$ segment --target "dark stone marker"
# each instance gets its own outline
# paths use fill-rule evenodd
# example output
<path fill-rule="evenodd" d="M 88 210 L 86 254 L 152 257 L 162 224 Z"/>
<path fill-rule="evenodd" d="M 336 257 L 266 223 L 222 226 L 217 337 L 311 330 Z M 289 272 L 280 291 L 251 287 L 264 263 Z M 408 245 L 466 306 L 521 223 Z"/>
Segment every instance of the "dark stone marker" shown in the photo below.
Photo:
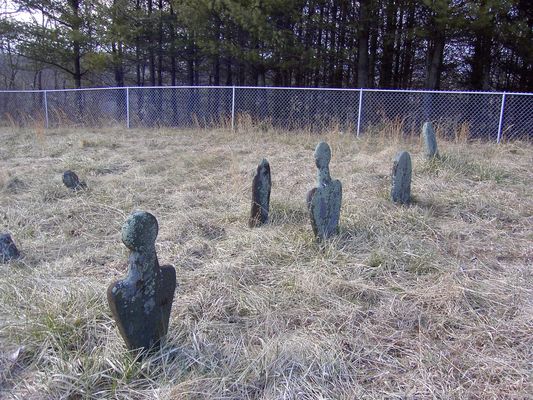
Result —
<path fill-rule="evenodd" d="M 431 159 L 438 156 L 438 152 L 436 136 L 433 126 L 431 122 L 425 122 L 422 129 L 423 137 L 424 141 L 425 155 L 427 159 Z"/>
<path fill-rule="evenodd" d="M 401 204 L 407 204 L 410 202 L 412 167 L 410 154 L 405 151 L 400 151 L 395 157 L 392 170 L 392 182 L 391 197 L 393 202 Z"/>
<path fill-rule="evenodd" d="M 315 236 L 320 240 L 328 238 L 337 233 L 340 216 L 340 211 L 342 199 L 342 186 L 340 180 L 332 180 L 329 170 L 329 163 L 331 159 L 331 150 L 329 146 L 326 142 L 322 142 L 317 145 L 314 153 L 316 165 L 318 169 L 317 186 L 308 192 L 307 197 L 307 205 L 310 213 L 311 223 Z"/>
<path fill-rule="evenodd" d="M 82 181 L 79 181 L 79 179 L 75 172 L 71 171 L 72 170 L 68 170 L 64 172 L 62 179 L 65 186 L 70 189 L 76 191 L 86 189 L 87 187 L 86 183 Z"/>
<path fill-rule="evenodd" d="M 170 265 L 160 267 L 156 254 L 155 243 L 158 232 L 158 223 L 156 218 L 148 212 L 139 211 L 134 213 L 127 219 L 122 228 L 122 242 L 131 250 L 128 262 L 128 273 L 125 279 L 116 281 L 110 285 L 107 291 L 108 302 L 120 333 L 129 349 L 140 349 L 144 352 L 159 345 L 161 339 L 167 334 L 173 298 L 176 286 L 176 273 L 174 267 Z"/>
<path fill-rule="evenodd" d="M 20 254 L 10 234 L 9 233 L 0 234 L 0 262 L 5 263 L 12 260 L 19 258 Z"/>
<path fill-rule="evenodd" d="M 256 173 L 253 179 L 252 188 L 252 198 L 251 213 L 249 221 L 249 227 L 256 227 L 268 222 L 269 212 L 269 205 L 271 190 L 271 181 L 270 166 L 267 160 L 264 158 L 258 166 Z"/>

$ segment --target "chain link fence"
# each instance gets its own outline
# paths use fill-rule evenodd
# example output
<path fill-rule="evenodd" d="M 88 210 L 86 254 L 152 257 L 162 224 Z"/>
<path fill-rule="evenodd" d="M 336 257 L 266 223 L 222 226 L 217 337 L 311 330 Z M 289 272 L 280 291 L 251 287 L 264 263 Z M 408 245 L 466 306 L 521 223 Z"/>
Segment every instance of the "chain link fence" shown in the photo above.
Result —
<path fill-rule="evenodd" d="M 128 87 L 122 88 L 77 89 L 35 91 L 0 91 L 0 121 L 2 125 L 57 127 L 99 127 L 121 125 L 130 128 L 170 127 L 181 128 L 195 128 L 225 127 L 235 129 L 261 129 L 304 130 L 316 132 L 336 130 L 357 135 L 367 134 L 384 129 L 391 129 L 402 135 L 419 134 L 423 122 L 432 121 L 441 135 L 451 138 L 458 137 L 500 142 L 510 140 L 533 140 L 533 93 L 514 93 L 355 89 L 282 88 L 272 87 Z"/>

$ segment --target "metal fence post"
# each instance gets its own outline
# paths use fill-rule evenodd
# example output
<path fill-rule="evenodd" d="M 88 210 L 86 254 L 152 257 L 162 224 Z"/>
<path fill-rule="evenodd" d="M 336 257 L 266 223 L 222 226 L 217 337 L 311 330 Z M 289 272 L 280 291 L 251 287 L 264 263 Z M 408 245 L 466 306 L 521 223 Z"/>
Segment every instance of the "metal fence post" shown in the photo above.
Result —
<path fill-rule="evenodd" d="M 506 95 L 505 91 L 502 95 L 501 107 L 500 114 L 498 130 L 497 139 L 497 143 L 500 143 L 503 125 L 504 112 L 506 96 Z"/>
<path fill-rule="evenodd" d="M 231 118 L 231 130 L 234 131 L 235 125 L 235 92 L 236 90 L 234 85 L 232 88 L 232 99 Z"/>
<path fill-rule="evenodd" d="M 48 91 L 44 90 L 44 100 L 45 118 L 45 128 L 48 129 L 49 127 L 49 120 L 48 111 L 47 96 L 47 92 Z"/>
<path fill-rule="evenodd" d="M 128 130 L 130 127 L 130 118 L 129 99 L 129 87 L 127 87 L 126 90 L 126 126 Z"/>
<path fill-rule="evenodd" d="M 360 89 L 359 96 L 358 114 L 357 123 L 357 137 L 361 136 L 360 135 L 361 116 L 362 112 L 362 107 L 363 93 L 363 89 Z"/>

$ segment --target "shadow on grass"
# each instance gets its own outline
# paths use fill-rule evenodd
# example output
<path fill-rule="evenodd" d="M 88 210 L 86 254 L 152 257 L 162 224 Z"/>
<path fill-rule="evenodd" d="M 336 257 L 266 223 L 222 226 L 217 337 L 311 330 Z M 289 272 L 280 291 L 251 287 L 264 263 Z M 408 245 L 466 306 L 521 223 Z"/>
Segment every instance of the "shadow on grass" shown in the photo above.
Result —
<path fill-rule="evenodd" d="M 373 242 L 376 237 L 376 233 L 370 230 L 365 227 L 354 224 L 341 224 L 339 228 L 339 232 L 336 238 L 339 245 L 342 245 L 358 243 L 363 243 L 368 244 Z"/>
<path fill-rule="evenodd" d="M 460 175 L 475 181 L 484 181 L 491 180 L 497 183 L 501 183 L 513 177 L 512 175 L 502 169 L 474 160 L 470 160 L 465 157 L 465 155 L 450 153 L 440 155 L 429 160 L 425 160 L 420 169 L 420 172 L 432 175 L 438 175 L 440 171 L 446 170 Z"/>
<path fill-rule="evenodd" d="M 308 211 L 305 207 L 305 203 L 297 204 L 287 202 L 271 201 L 270 206 L 270 224 L 274 226 L 279 226 L 289 224 L 300 226 L 306 224 L 310 224 L 310 219 Z"/>

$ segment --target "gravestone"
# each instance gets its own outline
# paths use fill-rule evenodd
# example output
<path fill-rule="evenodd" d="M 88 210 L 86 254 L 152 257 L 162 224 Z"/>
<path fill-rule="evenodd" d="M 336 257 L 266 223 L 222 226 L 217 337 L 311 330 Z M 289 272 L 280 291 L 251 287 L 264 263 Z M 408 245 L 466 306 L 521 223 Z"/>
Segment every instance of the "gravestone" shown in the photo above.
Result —
<path fill-rule="evenodd" d="M 249 221 L 249 227 L 256 227 L 268 222 L 269 212 L 269 203 L 271 191 L 271 181 L 270 166 L 267 160 L 264 158 L 258 166 L 256 173 L 253 179 L 252 188 L 252 196 L 251 213 Z"/>
<path fill-rule="evenodd" d="M 76 174 L 76 173 L 70 170 L 68 170 L 64 172 L 62 179 L 65 186 L 70 189 L 76 191 L 86 189 L 87 187 L 86 183 L 82 181 L 81 182 Z"/>
<path fill-rule="evenodd" d="M 20 254 L 10 234 L 8 233 L 0 234 L 0 262 L 7 263 L 8 261 L 16 259 L 20 257 Z"/>
<path fill-rule="evenodd" d="M 411 194 L 411 185 L 412 167 L 410 154 L 405 151 L 401 151 L 395 156 L 392 171 L 392 182 L 391 197 L 393 202 L 401 204 L 407 204 L 410 202 Z"/>
<path fill-rule="evenodd" d="M 109 286 L 107 293 L 108 302 L 120 333 L 129 349 L 142 349 L 143 352 L 158 346 L 161 339 L 167 334 L 173 298 L 176 286 L 176 273 L 173 266 L 167 265 L 160 267 L 155 248 L 155 243 L 158 232 L 158 223 L 156 218 L 148 212 L 140 211 L 134 213 L 127 219 L 122 228 L 122 240 L 125 246 L 130 249 L 128 264 L 128 272 L 125 279 L 116 281 Z"/>
<path fill-rule="evenodd" d="M 427 159 L 433 159 L 434 157 L 438 157 L 438 152 L 436 136 L 435 131 L 431 122 L 425 122 L 422 129 L 423 137 L 424 141 L 425 155 Z"/>
<path fill-rule="evenodd" d="M 342 199 L 342 186 L 340 180 L 332 180 L 329 170 L 329 163 L 331 159 L 331 150 L 329 146 L 326 142 L 322 142 L 317 145 L 314 155 L 317 169 L 318 167 L 317 182 L 317 186 L 308 192 L 306 200 L 310 215 L 311 223 L 315 236 L 320 240 L 328 238 L 337 233 L 340 216 L 340 211 Z"/>

